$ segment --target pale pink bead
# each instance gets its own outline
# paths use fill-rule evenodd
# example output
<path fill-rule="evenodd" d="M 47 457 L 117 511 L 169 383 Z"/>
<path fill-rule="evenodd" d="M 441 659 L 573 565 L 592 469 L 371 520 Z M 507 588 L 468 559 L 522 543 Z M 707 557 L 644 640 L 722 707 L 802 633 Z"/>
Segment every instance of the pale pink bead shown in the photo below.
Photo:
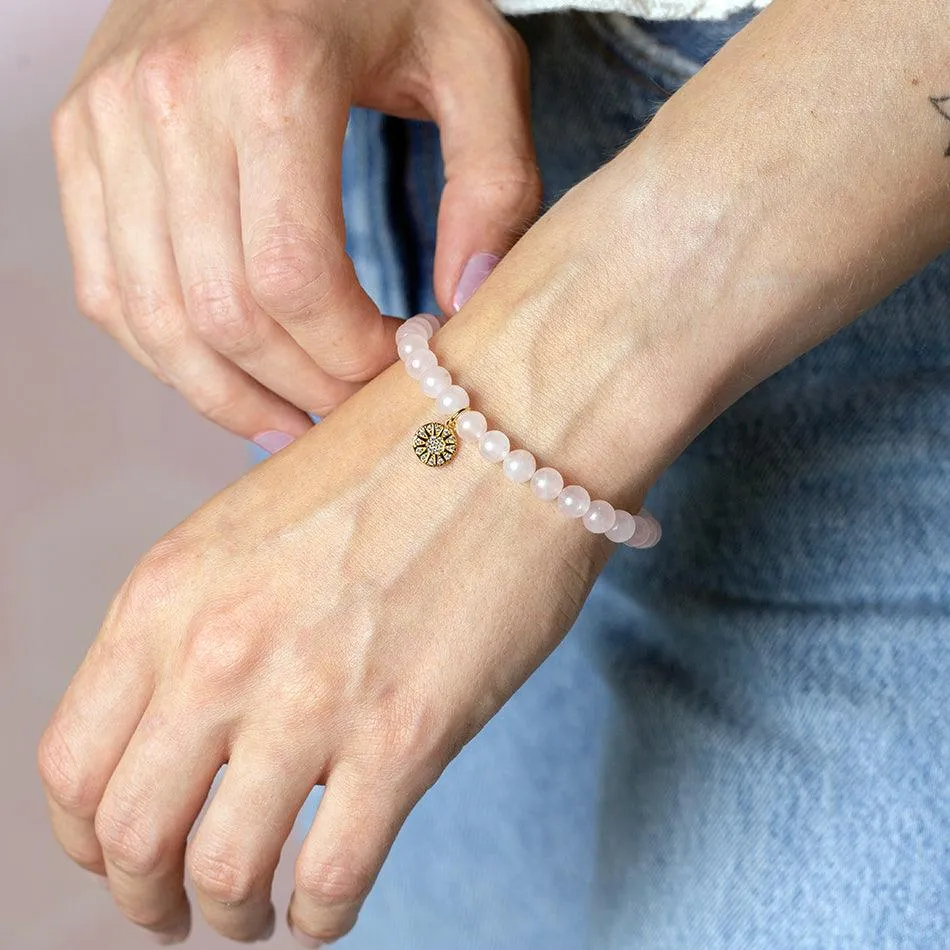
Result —
<path fill-rule="evenodd" d="M 660 542 L 663 533 L 662 526 L 659 521 L 652 516 L 649 516 L 650 525 L 654 533 L 649 547 L 653 547 Z"/>
<path fill-rule="evenodd" d="M 442 325 L 440 320 L 433 314 L 429 313 L 420 313 L 415 315 L 412 319 L 425 323 L 431 328 L 432 333 L 433 333 L 440 329 Z"/>
<path fill-rule="evenodd" d="M 502 462 L 510 451 L 510 443 L 508 437 L 502 432 L 495 430 L 489 430 L 483 434 L 479 440 L 479 451 L 483 458 L 490 462 Z"/>
<path fill-rule="evenodd" d="M 587 511 L 583 516 L 583 524 L 591 533 L 598 534 L 604 533 L 612 527 L 616 519 L 615 509 L 607 501 L 597 500 L 591 503 Z"/>
<path fill-rule="evenodd" d="M 419 351 L 428 349 L 428 344 L 427 340 L 420 332 L 407 333 L 398 343 L 397 348 L 398 354 L 401 359 L 405 360 L 414 353 Z"/>
<path fill-rule="evenodd" d="M 605 532 L 607 538 L 616 543 L 623 543 L 629 540 L 634 534 L 636 525 L 635 524 L 634 516 L 627 511 L 619 509 L 615 511 L 615 521 L 612 527 Z"/>
<path fill-rule="evenodd" d="M 424 314 L 419 314 L 403 321 L 396 331 L 396 340 L 398 341 L 404 336 L 410 333 L 418 333 L 423 336 L 428 340 L 439 326 L 438 323 L 432 315 Z"/>
<path fill-rule="evenodd" d="M 660 539 L 662 532 L 658 521 L 649 514 L 645 515 L 639 513 L 633 517 L 636 525 L 634 535 L 626 542 L 628 546 L 639 549 L 646 549 L 655 546 Z"/>
<path fill-rule="evenodd" d="M 465 442 L 476 443 L 487 430 L 487 421 L 484 415 L 480 412 L 472 410 L 467 410 L 459 415 L 456 421 L 456 430 L 459 437 Z"/>
<path fill-rule="evenodd" d="M 405 366 L 407 374 L 413 379 L 419 380 L 427 371 L 438 365 L 436 356 L 429 349 L 414 351 L 405 361 Z"/>
<path fill-rule="evenodd" d="M 518 449 L 508 453 L 502 464 L 504 476 L 516 483 L 524 483 L 531 479 L 536 469 L 536 460 L 531 453 L 523 449 Z"/>
<path fill-rule="evenodd" d="M 451 415 L 468 407 L 470 401 L 469 396 L 463 388 L 457 385 L 450 385 L 437 397 L 436 404 L 439 412 L 446 415 Z"/>
<path fill-rule="evenodd" d="M 572 485 L 564 488 L 557 497 L 557 506 L 559 511 L 567 517 L 572 518 L 581 518 L 590 507 L 591 501 L 589 493 L 581 486 Z"/>
<path fill-rule="evenodd" d="M 452 384 L 450 373 L 445 369 L 436 365 L 424 373 L 420 379 L 420 387 L 423 393 L 429 397 L 436 398 L 443 394 Z"/>
<path fill-rule="evenodd" d="M 564 486 L 563 478 L 557 470 L 549 467 L 542 467 L 535 472 L 531 480 L 531 489 L 535 496 L 544 501 L 552 501 L 558 496 Z"/>
<path fill-rule="evenodd" d="M 397 344 L 400 343 L 405 336 L 413 334 L 420 335 L 427 339 L 429 338 L 429 326 L 425 323 L 417 323 L 410 319 L 402 322 L 395 332 L 395 339 Z"/>

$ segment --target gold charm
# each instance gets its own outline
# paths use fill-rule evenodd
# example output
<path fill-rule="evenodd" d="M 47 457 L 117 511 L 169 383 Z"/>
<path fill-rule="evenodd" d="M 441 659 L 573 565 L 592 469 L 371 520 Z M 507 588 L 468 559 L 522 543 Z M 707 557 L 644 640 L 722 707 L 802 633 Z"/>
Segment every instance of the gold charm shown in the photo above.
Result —
<path fill-rule="evenodd" d="M 444 424 L 439 422 L 427 422 L 416 432 L 413 444 L 413 451 L 422 463 L 432 467 L 445 465 L 453 459 L 458 447 L 458 439 L 454 426 L 454 416 Z"/>

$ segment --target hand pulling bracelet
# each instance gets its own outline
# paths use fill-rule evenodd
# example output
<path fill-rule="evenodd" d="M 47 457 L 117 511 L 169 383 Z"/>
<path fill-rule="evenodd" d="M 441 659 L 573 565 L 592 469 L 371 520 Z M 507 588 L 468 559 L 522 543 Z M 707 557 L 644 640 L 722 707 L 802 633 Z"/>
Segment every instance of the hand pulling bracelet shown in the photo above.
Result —
<path fill-rule="evenodd" d="M 453 384 L 449 372 L 439 364 L 429 347 L 429 340 L 441 324 L 432 314 L 418 314 L 405 321 L 396 332 L 397 349 L 409 376 L 419 382 L 423 393 L 435 399 L 439 413 L 448 416 L 445 422 L 426 422 L 414 435 L 413 450 L 422 463 L 435 468 L 447 464 L 457 452 L 459 440 L 477 444 L 481 456 L 489 462 L 501 462 L 505 477 L 516 483 L 529 482 L 533 494 L 543 501 L 555 501 L 558 510 L 568 518 L 581 518 L 586 528 L 594 534 L 603 534 L 612 541 L 641 549 L 652 547 L 659 541 L 662 531 L 657 519 L 644 508 L 636 514 L 614 508 L 604 500 L 593 500 L 584 488 L 576 485 L 565 486 L 562 475 L 551 467 L 536 468 L 535 456 L 523 449 L 511 450 L 509 439 L 503 432 L 488 429 L 486 418 L 482 413 L 471 409 L 469 395 L 462 387 Z"/>

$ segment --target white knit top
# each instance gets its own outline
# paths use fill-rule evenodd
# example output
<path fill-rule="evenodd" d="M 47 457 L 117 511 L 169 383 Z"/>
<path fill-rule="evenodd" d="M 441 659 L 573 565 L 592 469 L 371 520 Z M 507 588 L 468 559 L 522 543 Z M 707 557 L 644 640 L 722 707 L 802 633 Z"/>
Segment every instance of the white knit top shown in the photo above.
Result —
<path fill-rule="evenodd" d="M 496 4 L 504 13 L 515 14 L 535 13 L 568 8 L 604 12 L 616 12 L 648 19 L 720 19 L 749 6 L 749 0 L 496 0 Z M 764 7 L 770 0 L 752 0 L 751 5 L 758 9 Z"/>

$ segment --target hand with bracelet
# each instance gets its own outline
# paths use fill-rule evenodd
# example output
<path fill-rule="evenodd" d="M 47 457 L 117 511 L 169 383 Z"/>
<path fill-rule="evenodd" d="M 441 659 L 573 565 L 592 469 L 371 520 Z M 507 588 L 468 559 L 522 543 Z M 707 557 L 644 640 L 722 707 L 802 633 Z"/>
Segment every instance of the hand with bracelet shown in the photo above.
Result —
<path fill-rule="evenodd" d="M 768 413 L 738 397 L 845 326 L 950 246 L 950 78 L 944 5 L 924 0 L 896 17 L 892 4 L 774 2 L 664 105 L 634 143 L 567 193 L 513 249 L 474 297 L 421 348 L 416 334 L 404 357 L 428 348 L 481 414 L 535 459 L 615 508 L 637 513 L 648 490 L 702 431 L 704 436 L 668 471 L 680 493 L 657 513 L 673 516 L 662 545 L 649 554 L 620 545 L 610 598 L 631 604 L 643 570 L 642 639 L 617 615 L 600 614 L 613 646 L 618 728 L 611 740 L 603 795 L 616 820 L 605 828 L 593 921 L 597 948 L 936 947 L 947 916 L 945 772 L 948 637 L 938 537 L 924 529 L 946 506 L 924 476 L 879 484 L 873 464 L 946 466 L 946 331 L 937 320 L 950 297 L 950 267 L 942 257 L 896 327 L 878 307 L 870 325 L 898 335 L 883 349 L 844 330 L 849 362 L 788 377 Z M 274 924 L 271 878 L 298 811 L 315 784 L 326 789 L 299 855 L 288 921 L 302 944 L 313 947 L 350 931 L 408 814 L 454 758 L 555 648 L 576 619 L 613 546 L 479 456 L 501 458 L 504 447 L 461 445 L 448 465 L 421 465 L 412 440 L 436 410 L 421 387 L 397 365 L 365 386 L 310 432 L 222 493 L 159 542 L 130 575 L 44 737 L 40 755 L 56 833 L 69 855 L 107 880 L 121 911 L 171 943 L 189 933 L 188 873 L 200 911 L 219 932 L 242 941 L 265 937 Z M 352 946 L 547 946 L 582 947 L 567 923 L 507 917 L 439 941 L 439 918 L 416 915 L 412 877 L 370 931 L 356 927 Z M 742 467 L 759 475 L 731 526 L 717 476 Z M 835 541 L 870 524 L 881 547 L 902 544 L 900 559 L 863 548 L 858 564 Z M 784 437 L 781 424 L 805 442 L 776 459 L 809 458 L 806 472 L 760 461 Z M 833 499 L 832 518 L 815 525 L 801 498 Z M 720 518 L 710 547 L 697 546 L 684 530 Z M 927 407 L 926 424 L 899 414 L 911 396 Z M 229 767 L 187 846 L 215 773 Z M 894 529 L 908 522 L 927 558 Z M 544 28 L 528 44 L 544 67 Z M 442 423 L 464 406 L 445 401 Z"/>

